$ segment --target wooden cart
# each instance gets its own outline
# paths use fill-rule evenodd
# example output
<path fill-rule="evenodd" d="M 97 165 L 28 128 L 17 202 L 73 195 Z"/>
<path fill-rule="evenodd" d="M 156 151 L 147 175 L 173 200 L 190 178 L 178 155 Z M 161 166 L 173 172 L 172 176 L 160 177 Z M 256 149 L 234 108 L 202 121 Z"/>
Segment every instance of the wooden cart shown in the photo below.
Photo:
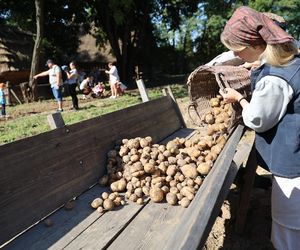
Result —
<path fill-rule="evenodd" d="M 42 134 L 4 145 L 0 147 L 1 164 L 0 169 L 0 245 L 5 249 L 151 249 L 197 249 L 203 246 L 236 174 L 243 161 L 247 159 L 251 151 L 252 143 L 243 143 L 236 149 L 244 130 L 243 126 L 236 127 L 222 152 L 219 156 L 212 170 L 206 178 L 190 206 L 186 209 L 179 206 L 171 206 L 166 203 L 154 203 L 148 200 L 144 205 L 130 203 L 113 211 L 101 214 L 91 208 L 90 203 L 94 198 L 99 196 L 105 189 L 96 184 L 99 177 L 105 173 L 106 154 L 113 146 L 117 139 L 152 135 L 154 142 L 166 142 L 176 137 L 193 137 L 198 131 L 186 128 L 180 112 L 175 101 L 169 95 L 161 98 L 69 126 L 65 126 Z M 75 199 L 76 207 L 72 210 L 68 211 L 63 208 L 64 204 L 71 199 Z M 46 227 L 42 220 L 48 217 L 54 224 L 50 227 Z"/>

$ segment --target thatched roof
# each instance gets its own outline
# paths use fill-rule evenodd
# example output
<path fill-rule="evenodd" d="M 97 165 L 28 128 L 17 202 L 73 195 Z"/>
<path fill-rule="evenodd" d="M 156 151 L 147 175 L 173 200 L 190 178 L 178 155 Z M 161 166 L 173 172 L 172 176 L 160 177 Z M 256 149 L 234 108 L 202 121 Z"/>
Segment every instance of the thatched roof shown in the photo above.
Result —
<path fill-rule="evenodd" d="M 3 25 L 0 29 L 0 74 L 9 71 L 21 71 L 25 70 L 26 71 L 30 69 L 31 60 L 32 52 L 34 44 L 33 35 L 19 30 L 15 28 L 11 28 Z"/>

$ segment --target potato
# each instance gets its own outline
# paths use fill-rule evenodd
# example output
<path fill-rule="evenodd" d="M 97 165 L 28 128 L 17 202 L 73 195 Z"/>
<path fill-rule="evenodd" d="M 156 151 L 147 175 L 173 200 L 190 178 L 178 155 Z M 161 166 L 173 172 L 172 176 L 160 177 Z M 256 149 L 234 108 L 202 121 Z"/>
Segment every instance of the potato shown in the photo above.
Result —
<path fill-rule="evenodd" d="M 169 193 L 169 187 L 165 185 L 166 186 L 162 186 L 161 189 L 165 194 Z"/>
<path fill-rule="evenodd" d="M 184 165 L 181 169 L 182 172 L 185 177 L 195 179 L 198 175 L 197 170 L 195 166 L 191 164 L 188 164 Z"/>
<path fill-rule="evenodd" d="M 166 198 L 167 202 L 172 205 L 176 205 L 178 201 L 177 195 L 173 193 L 167 193 Z"/>
<path fill-rule="evenodd" d="M 131 194 L 132 193 L 128 191 L 125 193 L 125 196 L 128 200 L 130 198 Z"/>
<path fill-rule="evenodd" d="M 132 202 L 136 202 L 138 198 L 136 194 L 131 194 L 129 198 L 129 200 L 134 201 Z"/>
<path fill-rule="evenodd" d="M 174 176 L 176 174 L 177 170 L 177 169 L 176 165 L 169 165 L 167 169 L 166 174 L 169 176 Z"/>
<path fill-rule="evenodd" d="M 213 107 L 219 107 L 220 105 L 220 99 L 216 98 L 211 98 L 209 102 L 210 106 Z"/>
<path fill-rule="evenodd" d="M 143 205 L 144 202 L 142 198 L 138 198 L 136 202 L 138 205 Z"/>
<path fill-rule="evenodd" d="M 115 206 L 120 206 L 122 201 L 122 198 L 119 196 L 115 198 L 114 201 Z"/>
<path fill-rule="evenodd" d="M 182 207 L 186 208 L 190 205 L 190 201 L 187 197 L 183 197 L 179 202 L 179 203 Z"/>
<path fill-rule="evenodd" d="M 156 170 L 155 165 L 150 163 L 146 163 L 144 166 L 144 170 L 146 173 L 150 173 L 150 174 L 154 172 Z"/>
<path fill-rule="evenodd" d="M 181 190 L 183 186 L 182 185 L 181 183 L 178 183 L 176 186 L 179 191 Z"/>
<path fill-rule="evenodd" d="M 122 158 L 122 161 L 125 163 L 129 163 L 130 159 L 130 156 L 126 155 L 125 154 Z"/>
<path fill-rule="evenodd" d="M 104 212 L 104 208 L 101 206 L 100 205 L 97 209 L 97 212 L 102 213 Z"/>
<path fill-rule="evenodd" d="M 103 200 L 101 198 L 97 198 L 93 200 L 91 204 L 91 207 L 95 209 L 99 207 L 100 206 L 102 206 L 103 202 Z"/>
<path fill-rule="evenodd" d="M 171 152 L 167 150 L 166 149 L 163 153 L 164 156 L 168 158 L 169 157 L 171 156 Z"/>
<path fill-rule="evenodd" d="M 212 114 L 207 114 L 205 117 L 205 122 L 208 124 L 212 124 L 216 121 L 215 120 Z"/>
<path fill-rule="evenodd" d="M 183 199 L 184 196 L 180 193 L 178 193 L 176 194 L 178 201 L 179 199 L 179 201 Z"/>
<path fill-rule="evenodd" d="M 142 188 L 143 193 L 147 196 L 149 196 L 150 192 L 150 188 L 146 186 Z"/>
<path fill-rule="evenodd" d="M 218 153 L 219 155 L 222 150 L 221 146 L 217 144 L 218 145 L 213 146 L 211 149 L 212 152 L 218 155 Z"/>
<path fill-rule="evenodd" d="M 188 198 L 189 200 L 193 200 L 194 198 L 194 194 L 187 189 L 189 187 L 185 186 L 187 187 L 183 187 L 180 191 L 180 192 L 183 196 Z"/>
<path fill-rule="evenodd" d="M 109 195 L 107 192 L 103 192 L 101 196 L 102 196 L 103 200 L 108 199 Z"/>
<path fill-rule="evenodd" d="M 159 188 L 151 188 L 150 191 L 150 197 L 153 202 L 161 202 L 164 198 L 164 192 Z"/>
<path fill-rule="evenodd" d="M 171 187 L 170 189 L 170 193 L 176 194 L 179 193 L 179 189 L 176 187 Z"/>
<path fill-rule="evenodd" d="M 114 202 L 112 200 L 108 199 L 104 200 L 103 204 L 103 208 L 106 210 L 112 210 L 114 207 Z"/>
<path fill-rule="evenodd" d="M 130 157 L 130 161 L 133 163 L 138 161 L 140 158 L 137 154 L 135 154 Z"/>
<path fill-rule="evenodd" d="M 177 161 L 176 157 L 171 156 L 167 158 L 169 159 L 168 160 L 169 164 L 176 164 L 177 162 Z"/>
<path fill-rule="evenodd" d="M 168 142 L 166 146 L 167 150 L 169 150 L 171 154 L 178 154 L 179 150 L 178 151 L 178 146 L 176 145 L 174 141 L 169 141 L 171 142 Z"/>
<path fill-rule="evenodd" d="M 142 148 L 146 147 L 150 145 L 150 141 L 147 140 L 143 138 L 140 140 L 140 147 Z"/>
<path fill-rule="evenodd" d="M 150 143 L 152 142 L 152 137 L 148 136 L 144 138 Z"/>
<path fill-rule="evenodd" d="M 187 186 L 192 186 L 193 188 L 194 184 L 194 181 L 192 179 L 188 179 L 187 182 Z"/>
<path fill-rule="evenodd" d="M 211 167 L 209 163 L 205 162 L 206 163 L 200 163 L 197 168 L 197 171 L 202 175 L 207 175 L 211 169 Z"/>
<path fill-rule="evenodd" d="M 121 179 L 117 181 L 116 181 L 112 183 L 111 183 L 110 187 L 113 192 L 123 192 L 126 188 L 127 183 L 125 179 Z"/>
<path fill-rule="evenodd" d="M 113 201 L 115 200 L 117 196 L 116 195 L 115 193 L 111 193 L 108 198 L 109 199 Z"/>
<path fill-rule="evenodd" d="M 134 194 L 138 195 L 137 196 L 138 198 L 139 196 L 139 198 L 143 196 L 143 193 L 142 188 L 137 188 L 134 190 Z"/>
<path fill-rule="evenodd" d="M 129 149 L 134 149 L 132 148 L 138 149 L 140 145 L 139 140 L 135 139 L 130 139 L 127 143 L 127 145 Z"/>
<path fill-rule="evenodd" d="M 194 181 L 199 187 L 201 185 L 203 181 L 201 177 L 199 175 Z M 197 168 L 197 170 L 198 170 L 198 169 Z"/>

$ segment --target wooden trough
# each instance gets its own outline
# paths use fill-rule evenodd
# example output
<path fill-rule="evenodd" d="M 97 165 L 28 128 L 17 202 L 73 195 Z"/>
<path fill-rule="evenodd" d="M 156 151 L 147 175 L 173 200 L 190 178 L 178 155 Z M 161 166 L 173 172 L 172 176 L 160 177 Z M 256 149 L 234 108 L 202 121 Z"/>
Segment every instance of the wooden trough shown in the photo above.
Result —
<path fill-rule="evenodd" d="M 166 203 L 155 203 L 148 201 L 142 206 L 131 203 L 117 210 L 101 214 L 90 208 L 90 202 L 106 189 L 96 186 L 97 181 L 105 172 L 106 153 L 111 149 L 117 139 L 152 135 L 154 142 L 166 142 L 176 137 L 193 137 L 198 131 L 186 128 L 176 102 L 169 95 L 165 97 L 75 124 L 70 126 L 66 126 L 32 137 L 4 145 L 0 147 L 1 164 L 0 169 L 0 244 L 5 249 L 168 249 L 200 249 L 204 244 L 238 169 L 249 155 L 253 144 L 244 143 L 236 150 L 238 144 L 243 134 L 244 127 L 240 125 L 235 129 L 217 160 L 212 170 L 206 178 L 195 198 L 187 209 L 177 206 L 171 206 Z M 76 206 L 72 211 L 67 211 L 62 207 L 67 201 L 76 198 Z M 47 216 L 53 222 L 53 226 L 47 228 L 42 221 Z"/>

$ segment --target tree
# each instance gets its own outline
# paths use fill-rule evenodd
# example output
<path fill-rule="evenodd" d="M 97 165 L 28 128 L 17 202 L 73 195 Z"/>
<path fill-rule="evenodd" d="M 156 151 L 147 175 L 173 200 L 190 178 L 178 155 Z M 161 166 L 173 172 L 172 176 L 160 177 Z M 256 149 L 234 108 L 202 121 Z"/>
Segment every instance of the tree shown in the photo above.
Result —
<path fill-rule="evenodd" d="M 31 90 L 31 94 L 33 94 L 29 97 L 26 98 L 30 100 L 31 101 L 35 101 L 37 98 L 37 89 L 36 82 L 33 78 L 33 76 L 37 74 L 39 69 L 40 60 L 40 56 L 42 47 L 42 43 L 44 30 L 43 25 L 44 27 L 44 0 L 35 0 L 36 14 L 36 35 L 32 58 L 30 75 L 29 82 L 29 87 Z"/>

